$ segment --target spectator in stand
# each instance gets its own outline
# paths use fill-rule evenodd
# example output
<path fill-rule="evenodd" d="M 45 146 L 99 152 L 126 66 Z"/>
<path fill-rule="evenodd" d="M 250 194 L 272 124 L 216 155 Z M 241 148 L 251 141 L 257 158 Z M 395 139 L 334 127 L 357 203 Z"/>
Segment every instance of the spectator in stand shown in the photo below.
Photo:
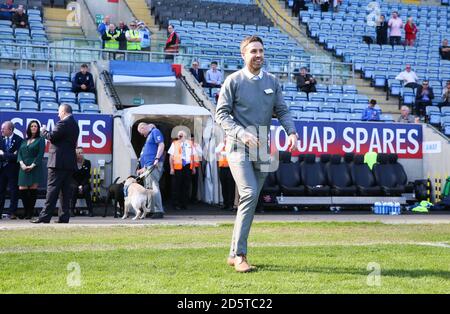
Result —
<path fill-rule="evenodd" d="M 124 21 L 120 21 L 117 29 L 120 31 L 121 35 L 119 42 L 119 50 L 126 50 L 127 48 L 127 41 L 125 35 L 126 33 L 129 29 L 125 22 Z"/>
<path fill-rule="evenodd" d="M 403 27 L 403 22 L 396 11 L 394 11 L 393 13 L 392 11 L 392 16 L 388 22 L 388 26 L 390 30 L 390 44 L 393 45 L 400 45 L 401 43 L 401 30 Z"/>
<path fill-rule="evenodd" d="M 450 47 L 448 45 L 448 40 L 446 39 L 444 39 L 442 43 L 442 45 L 439 50 L 440 55 L 442 59 L 449 60 L 450 60 Z"/>
<path fill-rule="evenodd" d="M 85 92 L 90 92 L 95 93 L 95 89 L 93 76 L 92 75 L 88 70 L 89 69 L 87 64 L 82 64 L 80 68 L 80 72 L 76 73 L 72 83 L 72 90 L 74 93 Z"/>
<path fill-rule="evenodd" d="M 316 12 L 320 7 L 320 0 L 312 0 L 313 6 L 313 8 Z"/>
<path fill-rule="evenodd" d="M 404 71 L 398 74 L 395 79 L 403 82 L 405 87 L 413 88 L 414 89 L 418 88 L 421 85 L 417 83 L 419 79 L 414 71 L 411 70 L 411 65 L 407 64 Z"/>
<path fill-rule="evenodd" d="M 82 147 L 76 147 L 77 163 L 77 167 L 73 175 L 73 181 L 71 187 L 72 191 L 72 195 L 70 205 L 72 213 L 75 217 L 78 213 L 76 210 L 76 205 L 78 197 L 81 196 L 85 199 L 88 211 L 89 211 L 89 216 L 93 218 L 93 210 L 91 192 L 91 186 L 90 182 L 91 174 L 91 164 L 90 160 L 84 158 L 83 149 Z"/>
<path fill-rule="evenodd" d="M 167 54 L 166 53 L 165 58 L 166 62 L 173 62 L 174 60 L 174 54 L 178 53 L 179 49 L 180 41 L 179 37 L 175 30 L 174 26 L 171 23 L 168 27 L 168 36 L 164 50 Z"/>
<path fill-rule="evenodd" d="M 146 26 L 144 22 L 140 21 L 137 25 L 141 41 L 141 50 L 144 51 L 150 51 L 151 45 L 151 33 L 147 26 Z"/>
<path fill-rule="evenodd" d="M 300 10 L 307 10 L 307 8 L 305 4 L 305 0 L 294 0 L 293 2 L 292 11 L 292 15 L 296 17 L 298 17 Z"/>
<path fill-rule="evenodd" d="M 19 7 L 15 12 L 12 17 L 12 23 L 14 28 L 27 28 L 28 26 L 28 17 L 26 13 L 24 13 L 24 11 L 23 7 Z"/>
<path fill-rule="evenodd" d="M 316 81 L 313 76 L 307 73 L 307 69 L 306 67 L 302 67 L 298 76 L 297 77 L 297 90 L 300 91 L 304 92 L 308 94 L 312 92 L 316 92 L 316 87 L 315 89 Z"/>
<path fill-rule="evenodd" d="M 439 107 L 446 106 L 450 106 L 450 80 L 446 82 L 446 86 L 443 90 L 442 98 L 442 102 L 440 104 L 439 102 Z"/>
<path fill-rule="evenodd" d="M 420 121 L 419 117 L 414 117 L 414 116 L 410 114 L 410 110 L 408 106 L 404 105 L 401 108 L 401 113 L 398 119 L 397 118 L 397 122 L 402 123 L 419 123 Z"/>
<path fill-rule="evenodd" d="M 203 70 L 199 69 L 199 65 L 198 61 L 193 61 L 192 63 L 192 67 L 189 69 L 190 73 L 194 76 L 200 85 L 203 86 L 205 85 L 205 78 Z"/>
<path fill-rule="evenodd" d="M 319 0 L 321 12 L 328 12 L 329 8 L 329 1 L 331 0 Z"/>
<path fill-rule="evenodd" d="M 128 60 L 135 61 L 140 61 L 142 60 L 142 56 L 141 54 L 129 53 L 132 52 L 137 52 L 141 51 L 141 40 L 140 33 L 137 29 L 137 23 L 136 21 L 132 21 L 129 25 L 129 29 L 125 34 L 127 42 Z"/>
<path fill-rule="evenodd" d="M 429 82 L 426 80 L 424 80 L 421 85 L 418 86 L 416 95 L 415 108 L 415 114 L 419 116 L 424 116 L 425 114 L 425 110 L 426 106 L 431 106 L 432 104 L 432 99 L 434 99 L 434 97 L 433 88 L 429 86 Z"/>
<path fill-rule="evenodd" d="M 221 71 L 217 69 L 218 65 L 217 61 L 212 61 L 210 65 L 210 69 L 206 72 L 206 83 L 205 87 L 216 88 L 220 88 L 223 80 L 223 77 Z"/>
<path fill-rule="evenodd" d="M 339 7 L 342 3 L 342 0 L 333 0 L 333 12 L 339 12 Z"/>
<path fill-rule="evenodd" d="M 119 48 L 119 44 L 122 36 L 119 30 L 117 29 L 116 29 L 115 25 L 111 23 L 108 27 L 108 31 L 103 34 L 102 38 L 105 44 L 104 43 L 104 48 L 110 50 L 118 50 Z M 109 59 L 115 59 L 116 57 L 116 53 L 114 52 L 109 52 L 110 56 Z"/>
<path fill-rule="evenodd" d="M 12 20 L 12 17 L 15 11 L 15 9 L 13 5 L 13 0 L 6 0 L 5 3 L 0 5 L 0 20 Z"/>
<path fill-rule="evenodd" d="M 103 22 L 98 25 L 98 29 L 97 30 L 100 36 L 101 39 L 106 32 L 107 32 L 110 22 L 110 16 L 105 16 L 103 20 Z M 102 48 L 103 50 L 104 46 L 105 43 L 102 39 Z"/>
<path fill-rule="evenodd" d="M 406 45 L 410 46 L 414 46 L 415 41 L 416 39 L 416 35 L 418 31 L 418 29 L 416 25 L 413 21 L 413 17 L 409 17 L 405 26 L 405 37 Z"/>
<path fill-rule="evenodd" d="M 387 42 L 388 32 L 388 24 L 386 20 L 384 15 L 381 15 L 378 21 L 377 20 L 376 33 L 376 40 L 377 44 L 382 45 L 386 45 L 388 41 Z"/>
<path fill-rule="evenodd" d="M 362 114 L 362 116 L 361 120 L 364 121 L 380 121 L 380 116 L 379 111 L 375 109 L 375 107 L 377 103 L 375 99 L 371 99 L 368 106 L 364 111 Z"/>

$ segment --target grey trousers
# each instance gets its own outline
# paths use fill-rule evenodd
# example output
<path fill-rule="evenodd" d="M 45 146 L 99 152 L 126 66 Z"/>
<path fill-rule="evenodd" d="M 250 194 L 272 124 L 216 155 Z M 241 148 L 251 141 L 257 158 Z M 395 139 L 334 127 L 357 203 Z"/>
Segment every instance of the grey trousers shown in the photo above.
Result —
<path fill-rule="evenodd" d="M 261 164 L 255 161 L 244 160 L 242 153 L 238 152 L 229 152 L 227 155 L 230 169 L 239 192 L 239 201 L 232 239 L 230 253 L 230 257 L 234 257 L 237 255 L 247 255 L 247 242 L 256 207 L 257 206 L 260 193 L 268 173 L 261 171 Z"/>
<path fill-rule="evenodd" d="M 147 189 L 152 189 L 154 192 L 154 202 L 153 211 L 155 212 L 159 212 L 164 213 L 164 212 L 160 190 L 159 183 L 161 177 L 163 173 L 163 163 L 161 162 L 160 161 L 150 174 L 146 177 L 145 178 L 145 182 L 144 182 L 146 190 Z"/>

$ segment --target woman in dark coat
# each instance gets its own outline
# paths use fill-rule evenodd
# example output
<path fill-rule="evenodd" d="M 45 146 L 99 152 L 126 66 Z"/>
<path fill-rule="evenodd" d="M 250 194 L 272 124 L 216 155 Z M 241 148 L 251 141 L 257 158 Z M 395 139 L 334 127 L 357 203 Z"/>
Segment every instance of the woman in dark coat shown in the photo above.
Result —
<path fill-rule="evenodd" d="M 382 45 L 386 45 L 388 40 L 388 23 L 385 19 L 385 15 L 381 15 L 376 27 L 376 40 L 377 44 Z"/>
<path fill-rule="evenodd" d="M 45 149 L 45 139 L 40 136 L 40 123 L 36 120 L 32 120 L 27 127 L 27 135 L 26 140 L 23 140 L 18 152 L 18 161 L 20 165 L 19 177 L 18 179 L 19 191 L 25 211 L 25 219 L 31 219 L 34 213 L 34 209 L 37 197 L 37 189 L 42 178 L 42 172 L 43 168 L 42 161 Z"/>

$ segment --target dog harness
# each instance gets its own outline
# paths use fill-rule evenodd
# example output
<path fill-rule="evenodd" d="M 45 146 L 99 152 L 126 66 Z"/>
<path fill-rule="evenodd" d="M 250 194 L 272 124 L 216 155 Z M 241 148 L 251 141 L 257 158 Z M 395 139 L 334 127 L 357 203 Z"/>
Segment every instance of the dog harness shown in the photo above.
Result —
<path fill-rule="evenodd" d="M 124 185 L 123 191 L 124 193 L 124 197 L 127 197 L 128 195 L 128 191 L 129 185 L 127 186 Z"/>

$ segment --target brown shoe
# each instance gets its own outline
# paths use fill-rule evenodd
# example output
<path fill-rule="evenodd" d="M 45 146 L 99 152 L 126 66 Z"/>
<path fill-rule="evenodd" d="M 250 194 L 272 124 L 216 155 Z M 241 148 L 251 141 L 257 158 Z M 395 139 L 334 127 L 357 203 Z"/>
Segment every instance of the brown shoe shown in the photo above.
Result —
<path fill-rule="evenodd" d="M 232 267 L 235 266 L 235 259 L 237 258 L 233 257 L 228 257 L 227 260 L 227 265 L 232 266 Z"/>
<path fill-rule="evenodd" d="M 245 273 L 245 272 L 249 272 L 253 269 L 252 268 L 247 261 L 247 259 L 245 255 L 241 255 L 243 256 L 236 256 L 234 265 L 236 272 Z"/>

